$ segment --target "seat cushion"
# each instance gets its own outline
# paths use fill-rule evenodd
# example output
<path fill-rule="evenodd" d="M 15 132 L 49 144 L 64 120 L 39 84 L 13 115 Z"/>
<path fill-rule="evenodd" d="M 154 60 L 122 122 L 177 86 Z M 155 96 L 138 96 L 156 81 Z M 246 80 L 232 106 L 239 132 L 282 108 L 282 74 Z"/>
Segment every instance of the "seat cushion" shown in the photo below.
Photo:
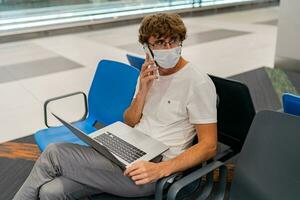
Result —
<path fill-rule="evenodd" d="M 73 134 L 70 130 L 63 126 L 58 126 L 60 127 L 56 127 L 44 129 L 37 131 L 34 135 L 36 142 L 42 152 L 46 148 L 48 144 L 52 143 L 65 142 L 79 144 L 84 145 L 88 145 L 82 141 Z M 81 130 L 87 134 L 89 134 L 95 131 L 97 129 L 87 123 L 87 119 L 83 121 L 75 122 L 74 125 Z"/>

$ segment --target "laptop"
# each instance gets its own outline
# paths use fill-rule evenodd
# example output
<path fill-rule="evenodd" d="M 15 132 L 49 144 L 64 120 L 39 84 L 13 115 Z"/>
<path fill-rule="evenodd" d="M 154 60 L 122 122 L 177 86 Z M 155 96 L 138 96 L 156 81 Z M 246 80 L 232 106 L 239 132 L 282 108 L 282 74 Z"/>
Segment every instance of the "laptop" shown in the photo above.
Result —
<path fill-rule="evenodd" d="M 156 158 L 163 153 L 168 150 L 168 146 L 133 128 L 119 121 L 107 126 L 92 133 L 88 135 L 79 129 L 52 113 L 52 115 L 56 118 L 81 140 L 88 144 L 98 152 L 121 168 L 123 170 L 125 170 L 127 166 L 134 162 L 138 160 L 143 160 L 150 161 Z"/>

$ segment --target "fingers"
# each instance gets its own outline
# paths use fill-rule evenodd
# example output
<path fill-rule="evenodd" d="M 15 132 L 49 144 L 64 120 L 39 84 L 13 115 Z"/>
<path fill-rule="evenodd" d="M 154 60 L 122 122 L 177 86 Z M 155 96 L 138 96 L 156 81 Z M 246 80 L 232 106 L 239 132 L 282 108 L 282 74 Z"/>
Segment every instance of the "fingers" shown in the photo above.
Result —
<path fill-rule="evenodd" d="M 158 78 L 156 75 L 150 75 L 146 77 L 145 76 L 144 81 L 148 83 L 149 82 Z"/>
<path fill-rule="evenodd" d="M 154 71 L 158 70 L 158 67 L 150 67 L 151 65 L 153 66 L 154 64 L 154 62 L 152 61 L 148 62 L 146 60 L 142 67 L 140 74 L 139 81 L 140 79 L 139 87 L 140 85 L 139 90 L 141 91 L 146 95 L 152 85 L 152 82 L 156 79 L 158 79 L 157 75 L 156 77 L 157 72 L 155 73 Z"/>
<path fill-rule="evenodd" d="M 146 53 L 146 60 L 145 58 L 146 62 L 149 62 L 150 61 L 149 57 L 150 59 L 149 53 Z"/>
<path fill-rule="evenodd" d="M 133 164 L 128 165 L 125 171 L 124 170 L 124 175 L 128 176 L 130 173 L 141 168 L 141 167 L 145 161 L 141 160 L 139 160 L 132 163 Z"/>
<path fill-rule="evenodd" d="M 147 171 L 146 168 L 145 164 L 147 164 L 143 161 L 138 161 L 130 166 L 125 170 L 124 175 L 131 177 L 131 178 L 135 183 L 136 185 L 140 185 L 145 184 L 151 182 L 152 178 L 151 180 L 150 176 Z"/>
<path fill-rule="evenodd" d="M 138 181 L 135 181 L 135 184 L 138 185 L 142 185 L 147 184 L 153 182 L 153 180 L 148 179 L 150 178 L 144 178 L 146 179 L 142 179 Z"/>
<path fill-rule="evenodd" d="M 149 66 L 154 66 L 155 65 L 153 60 L 148 60 L 150 59 L 146 60 L 145 60 L 144 64 L 142 66 L 141 72 L 142 72 L 149 68 Z"/>
<path fill-rule="evenodd" d="M 138 170 L 131 171 L 128 175 L 128 176 L 132 177 L 139 176 L 144 173 L 144 170 L 140 169 L 136 169 Z M 145 178 L 144 176 L 143 178 Z"/>
<path fill-rule="evenodd" d="M 147 178 L 147 174 L 143 173 L 133 176 L 131 176 L 131 178 L 133 181 L 137 181 Z"/>
<path fill-rule="evenodd" d="M 132 176 L 130 176 L 133 181 L 134 181 L 136 185 L 140 185 L 148 183 L 150 183 L 152 180 L 148 174 L 146 173 L 139 173 L 139 174 Z"/>
<path fill-rule="evenodd" d="M 136 185 L 141 185 L 146 184 L 152 182 L 152 179 L 147 176 L 144 175 L 144 174 L 140 174 L 142 175 L 139 175 L 138 179 L 136 175 L 136 177 L 132 177 L 133 182 L 134 181 Z"/>
<path fill-rule="evenodd" d="M 152 67 L 145 69 L 141 74 L 142 78 L 146 77 L 147 76 L 152 75 L 155 73 L 153 72 L 159 69 L 156 67 Z"/>
<path fill-rule="evenodd" d="M 154 181 L 152 180 L 154 180 L 152 176 L 147 173 L 146 172 L 144 173 L 139 173 L 138 175 L 132 176 L 131 175 L 131 179 L 135 182 L 136 185 L 141 185 L 146 184 L 152 182 Z"/>
<path fill-rule="evenodd" d="M 125 170 L 124 175 L 126 176 L 130 176 L 128 175 L 139 168 L 139 166 L 134 164 L 132 165 L 131 165 Z"/>
<path fill-rule="evenodd" d="M 134 182 L 137 185 L 141 185 L 153 182 L 153 181 L 157 180 L 162 177 L 161 172 L 160 174 L 161 169 L 160 168 L 157 164 L 146 161 L 141 161 L 143 160 L 135 162 L 131 165 L 125 170 L 124 175 L 126 175 L 130 177 Z"/>

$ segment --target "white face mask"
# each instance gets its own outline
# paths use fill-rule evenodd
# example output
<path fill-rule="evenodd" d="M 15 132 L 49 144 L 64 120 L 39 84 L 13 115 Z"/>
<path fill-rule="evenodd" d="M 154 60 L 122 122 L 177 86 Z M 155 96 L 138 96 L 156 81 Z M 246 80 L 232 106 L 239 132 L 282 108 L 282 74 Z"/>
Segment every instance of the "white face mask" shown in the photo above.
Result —
<path fill-rule="evenodd" d="M 175 67 L 175 66 L 178 62 L 180 58 L 181 54 L 181 46 L 180 46 L 173 48 L 169 49 L 153 50 L 152 50 L 154 55 L 154 59 L 160 67 L 167 69 Z"/>

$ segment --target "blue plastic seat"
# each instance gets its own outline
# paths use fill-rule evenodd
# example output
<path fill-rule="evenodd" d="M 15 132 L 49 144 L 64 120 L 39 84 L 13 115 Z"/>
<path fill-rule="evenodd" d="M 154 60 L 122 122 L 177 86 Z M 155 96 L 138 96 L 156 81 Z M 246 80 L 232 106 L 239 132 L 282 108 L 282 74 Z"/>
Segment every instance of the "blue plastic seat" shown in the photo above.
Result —
<path fill-rule="evenodd" d="M 37 144 L 41 151 L 44 151 L 48 144 L 52 143 L 63 142 L 67 142 L 79 144 L 83 145 L 87 145 L 82 141 L 80 140 L 69 131 L 66 127 L 62 126 L 58 127 L 53 127 L 37 131 L 34 136 Z M 86 120 L 78 122 L 74 123 L 75 126 L 86 133 L 91 133 L 97 129 L 89 125 Z"/>
<path fill-rule="evenodd" d="M 300 116 L 300 96 L 289 93 L 284 93 L 282 97 L 283 107 L 285 113 L 287 113 L 295 115 Z"/>
<path fill-rule="evenodd" d="M 145 59 L 140 57 L 128 54 L 126 54 L 126 56 L 131 66 L 132 66 L 138 69 L 139 70 L 141 70 L 143 63 L 144 65 Z"/>
<path fill-rule="evenodd" d="M 136 69 L 126 64 L 109 60 L 101 60 L 98 65 L 89 93 L 86 107 L 88 110 L 82 120 L 74 123 L 81 130 L 88 134 L 94 132 L 96 129 L 94 124 L 108 125 L 117 121 L 123 121 L 123 113 L 130 104 L 135 91 L 136 83 L 140 72 Z M 47 123 L 47 104 L 51 101 L 58 100 L 72 95 L 85 94 L 81 92 L 71 94 L 53 98 L 47 101 L 46 102 L 44 107 L 45 117 L 45 123 L 49 128 L 37 131 L 34 136 L 37 144 L 42 151 L 51 143 L 64 142 L 69 142 L 79 144 L 85 144 L 74 135 L 66 128 L 62 126 L 58 127 L 49 127 Z"/>

